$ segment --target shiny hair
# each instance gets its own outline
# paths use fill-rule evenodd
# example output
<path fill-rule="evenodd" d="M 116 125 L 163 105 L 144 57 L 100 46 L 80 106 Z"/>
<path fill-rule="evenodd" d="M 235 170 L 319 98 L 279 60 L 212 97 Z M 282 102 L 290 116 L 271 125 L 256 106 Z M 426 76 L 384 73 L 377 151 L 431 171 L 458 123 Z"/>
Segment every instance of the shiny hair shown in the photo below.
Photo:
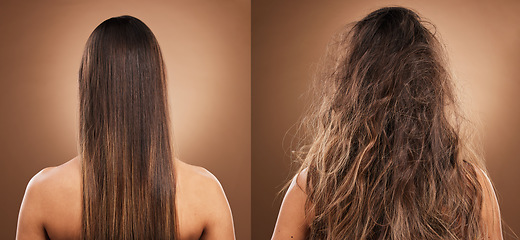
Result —
<path fill-rule="evenodd" d="M 469 152 L 462 136 L 460 122 L 463 117 L 458 115 L 453 83 L 447 69 L 442 45 L 435 35 L 425 26 L 425 22 L 414 11 L 401 7 L 385 7 L 371 13 L 361 20 L 350 25 L 333 39 L 316 78 L 319 98 L 307 120 L 310 142 L 301 148 L 301 157 L 303 162 L 300 171 L 307 171 L 305 190 L 307 194 L 306 211 L 312 220 L 310 224 L 310 239 L 478 239 L 484 236 L 481 224 L 482 187 L 478 181 L 475 167 L 481 164 L 477 156 Z"/>
<path fill-rule="evenodd" d="M 79 73 L 80 121 L 79 145 L 82 164 L 82 239 L 175 239 L 177 232 L 175 201 L 176 186 L 170 133 L 165 70 L 160 48 L 154 35 L 146 25 L 138 19 L 130 16 L 121 16 L 104 20 L 91 34 L 86 44 Z"/>

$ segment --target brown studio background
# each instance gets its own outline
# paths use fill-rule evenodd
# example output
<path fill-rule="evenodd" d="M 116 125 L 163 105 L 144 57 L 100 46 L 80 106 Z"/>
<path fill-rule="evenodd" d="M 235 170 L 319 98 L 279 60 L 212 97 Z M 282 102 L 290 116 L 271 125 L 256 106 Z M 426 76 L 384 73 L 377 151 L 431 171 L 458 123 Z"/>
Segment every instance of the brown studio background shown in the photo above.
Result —
<path fill-rule="evenodd" d="M 306 105 L 303 95 L 309 86 L 315 64 L 323 53 L 330 36 L 344 24 L 359 19 L 376 8 L 390 5 L 385 1 L 253 1 L 252 11 L 253 23 L 251 32 L 249 2 L 244 0 L 230 1 L 148 1 L 145 5 L 136 1 L 78 2 L 52 0 L 45 3 L 18 1 L 0 2 L 0 188 L 2 192 L 0 200 L 0 235 L 13 239 L 18 209 L 29 178 L 44 167 L 61 164 L 76 155 L 77 107 L 77 72 L 84 43 L 94 27 L 107 18 L 124 14 L 133 15 L 143 20 L 155 33 L 163 50 L 168 71 L 170 97 L 176 141 L 177 154 L 185 161 L 205 167 L 214 173 L 222 183 L 232 207 L 238 239 L 250 239 L 252 213 L 253 239 L 267 239 L 271 235 L 281 198 L 277 193 L 290 176 L 290 154 L 295 126 Z M 496 187 L 504 220 L 516 233 L 520 233 L 520 209 L 515 201 L 520 197 L 517 150 L 520 146 L 520 110 L 515 97 L 520 89 L 519 76 L 520 51 L 519 2 L 503 0 L 491 2 L 465 0 L 456 2 L 443 0 L 431 2 L 396 1 L 391 3 L 413 8 L 434 23 L 448 48 L 452 69 L 463 90 L 477 97 L 465 103 L 468 108 L 478 108 L 483 114 L 487 165 Z M 249 95 L 251 63 L 253 67 L 252 78 L 252 115 Z M 252 155 L 252 185 L 249 179 Z M 252 64 L 250 48 L 251 33 L 252 37 Z"/>
<path fill-rule="evenodd" d="M 170 105 L 176 142 L 177 155 L 184 161 L 207 168 L 220 180 L 226 193 L 234 215 L 237 239 L 250 239 L 250 65 L 250 2 L 246 0 L 212 1 L 72 1 L 53 0 L 49 1 L 0 1 L 0 196 L 0 237 L 14 240 L 18 211 L 26 185 L 32 176 L 44 167 L 62 164 L 76 155 L 78 96 L 77 74 L 84 45 L 88 37 L 97 25 L 107 18 L 127 14 L 139 18 L 149 26 L 156 36 L 162 49 L 168 73 Z"/>
<path fill-rule="evenodd" d="M 271 236 L 283 194 L 278 195 L 284 184 L 294 173 L 290 152 L 299 140 L 294 137 L 298 121 L 306 108 L 309 100 L 306 96 L 316 65 L 333 33 L 337 32 L 344 24 L 359 20 L 372 11 L 384 6 L 399 5 L 412 8 L 435 24 L 447 48 L 453 74 L 463 99 L 463 107 L 474 117 L 479 113 L 482 117 L 480 130 L 484 135 L 485 156 L 490 174 L 496 188 L 503 219 L 516 233 L 520 233 L 520 208 L 516 201 L 520 198 L 519 184 L 520 110 L 517 97 L 520 90 L 520 26 L 520 2 L 503 0 L 495 1 L 451 1 L 447 0 L 433 1 L 383 1 L 377 0 L 351 1 L 286 1 L 265 0 L 252 2 L 252 200 L 252 211 L 253 239 L 267 239 Z M 508 235 L 505 225 L 506 239 L 515 239 Z"/>

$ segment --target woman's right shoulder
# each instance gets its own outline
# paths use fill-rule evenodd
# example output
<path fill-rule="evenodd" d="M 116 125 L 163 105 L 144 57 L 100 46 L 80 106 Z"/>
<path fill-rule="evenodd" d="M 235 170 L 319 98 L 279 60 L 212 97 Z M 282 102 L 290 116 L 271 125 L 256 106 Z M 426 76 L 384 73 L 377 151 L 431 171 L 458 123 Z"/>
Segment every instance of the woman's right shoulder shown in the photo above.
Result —
<path fill-rule="evenodd" d="M 175 161 L 176 179 L 180 187 L 186 188 L 187 187 L 191 190 L 216 191 L 222 191 L 222 187 L 218 179 L 208 170 L 202 167 L 189 164 L 177 159 Z"/>
<path fill-rule="evenodd" d="M 204 226 L 204 234 L 210 238 L 221 239 L 234 239 L 233 221 L 230 207 L 223 188 L 219 181 L 211 172 L 204 168 L 186 163 L 177 159 L 176 158 L 175 165 L 178 207 L 182 225 L 183 216 L 198 216 L 197 222 L 201 222 Z"/>
<path fill-rule="evenodd" d="M 482 201 L 481 216 L 483 228 L 484 228 L 487 235 L 488 239 L 503 239 L 502 233 L 501 218 L 500 210 L 497 197 L 491 180 L 485 170 L 475 164 L 471 163 L 475 171 L 477 179 L 479 183 L 482 188 Z"/>

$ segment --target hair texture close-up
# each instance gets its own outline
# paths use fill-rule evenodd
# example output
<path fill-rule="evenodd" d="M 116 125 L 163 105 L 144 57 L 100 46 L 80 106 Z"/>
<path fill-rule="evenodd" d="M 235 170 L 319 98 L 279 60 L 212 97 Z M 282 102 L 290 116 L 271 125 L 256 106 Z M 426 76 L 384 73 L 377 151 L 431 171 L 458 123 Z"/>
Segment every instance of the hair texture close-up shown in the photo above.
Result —
<path fill-rule="evenodd" d="M 82 239 L 176 239 L 177 225 L 175 207 L 175 182 L 172 145 L 170 137 L 165 70 L 160 48 L 154 35 L 144 23 L 130 15 L 107 19 L 95 29 L 87 41 L 79 73 L 80 109 L 80 155 L 82 159 L 83 199 L 82 222 Z"/>
<path fill-rule="evenodd" d="M 432 26 L 411 10 L 399 7 L 385 7 L 371 13 L 361 20 L 349 25 L 331 41 L 316 78 L 316 86 L 320 101 L 315 104 L 304 121 L 309 138 L 299 153 L 303 163 L 300 171 L 307 169 L 307 213 L 311 214 L 310 239 L 479 239 L 485 236 L 486 226 L 482 225 L 481 214 L 483 188 L 478 181 L 476 167 L 483 168 L 480 158 L 469 147 L 460 126 L 464 118 L 457 114 L 457 99 L 439 38 L 427 26 Z"/>

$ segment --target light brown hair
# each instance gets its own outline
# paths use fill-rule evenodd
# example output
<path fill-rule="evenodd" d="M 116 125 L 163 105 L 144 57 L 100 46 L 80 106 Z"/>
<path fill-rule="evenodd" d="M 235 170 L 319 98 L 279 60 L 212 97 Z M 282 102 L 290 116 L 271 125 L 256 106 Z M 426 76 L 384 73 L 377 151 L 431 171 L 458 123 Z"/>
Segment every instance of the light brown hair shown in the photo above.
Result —
<path fill-rule="evenodd" d="M 160 48 L 154 35 L 148 27 L 138 19 L 130 16 L 122 16 L 109 19 L 100 24 L 92 33 L 87 41 L 79 73 L 80 117 L 80 150 L 83 182 L 82 239 L 176 239 L 177 225 L 175 207 L 175 180 L 173 160 L 173 152 L 170 139 L 165 70 Z"/>
<path fill-rule="evenodd" d="M 453 84 L 446 66 L 441 44 L 435 35 L 425 27 L 425 23 L 414 11 L 401 7 L 385 7 L 371 13 L 360 21 L 348 26 L 347 30 L 336 36 L 330 46 L 317 79 L 319 100 L 307 120 L 310 142 L 301 148 L 303 163 L 300 171 L 307 169 L 306 189 L 307 193 L 306 210 L 311 214 L 310 239 L 478 239 L 484 236 L 481 223 L 482 187 L 479 183 L 474 166 L 480 165 L 478 158 L 466 151 L 466 141 L 462 137 Z"/>

